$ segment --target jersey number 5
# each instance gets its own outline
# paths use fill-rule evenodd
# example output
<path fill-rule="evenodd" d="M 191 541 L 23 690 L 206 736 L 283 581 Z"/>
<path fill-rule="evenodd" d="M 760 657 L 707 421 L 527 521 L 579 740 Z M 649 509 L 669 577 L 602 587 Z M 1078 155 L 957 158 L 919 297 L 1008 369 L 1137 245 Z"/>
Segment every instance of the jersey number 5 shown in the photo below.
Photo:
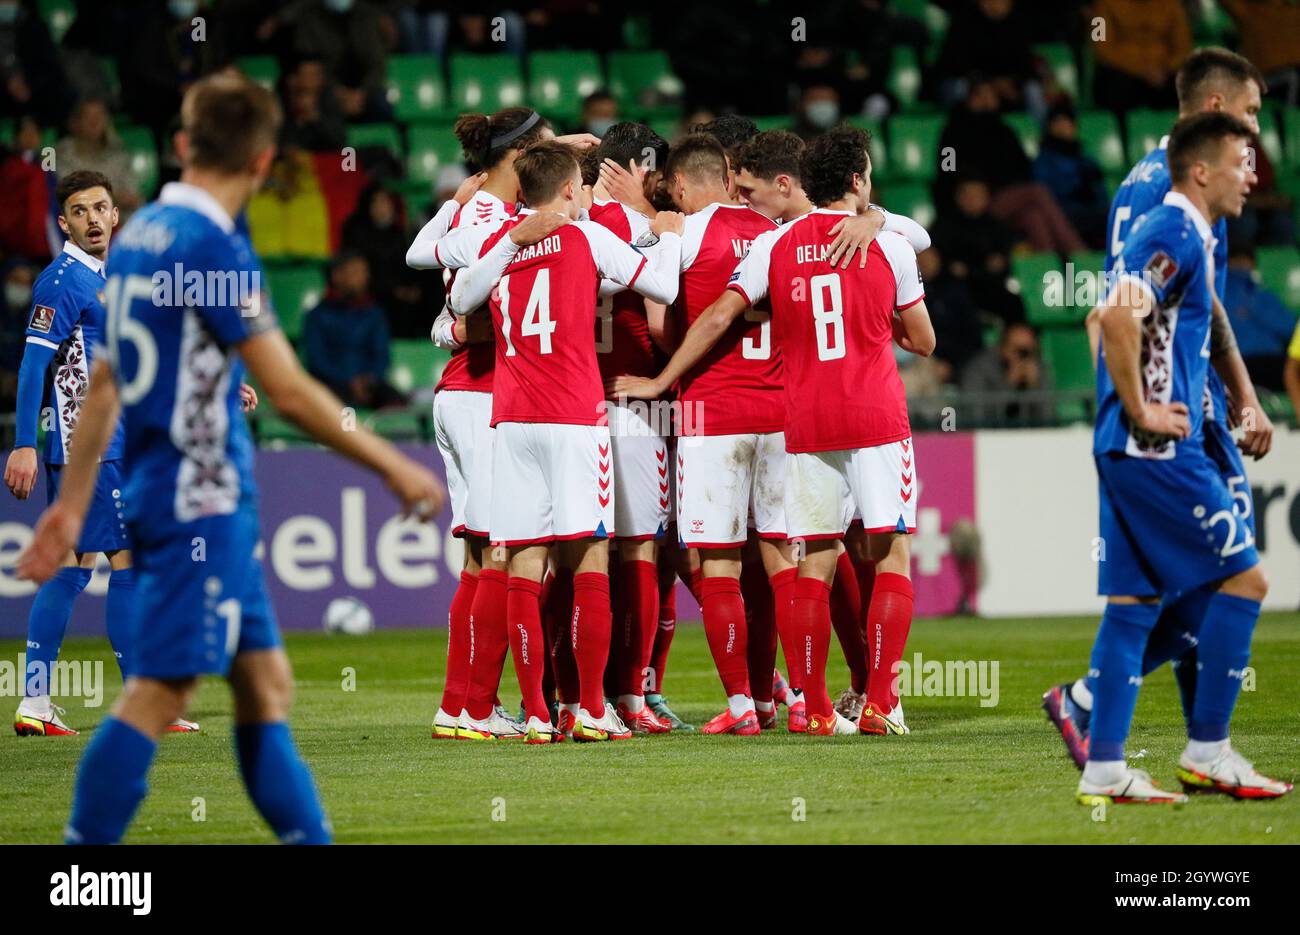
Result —
<path fill-rule="evenodd" d="M 539 354 L 552 354 L 552 335 L 558 324 L 550 318 L 549 269 L 543 268 L 537 272 L 525 309 L 520 330 L 521 336 L 537 336 L 539 340 Z M 505 275 L 498 283 L 499 300 L 502 317 L 502 336 L 507 348 L 506 356 L 515 356 L 516 352 L 511 336 L 512 325 L 510 315 L 510 275 Z"/>

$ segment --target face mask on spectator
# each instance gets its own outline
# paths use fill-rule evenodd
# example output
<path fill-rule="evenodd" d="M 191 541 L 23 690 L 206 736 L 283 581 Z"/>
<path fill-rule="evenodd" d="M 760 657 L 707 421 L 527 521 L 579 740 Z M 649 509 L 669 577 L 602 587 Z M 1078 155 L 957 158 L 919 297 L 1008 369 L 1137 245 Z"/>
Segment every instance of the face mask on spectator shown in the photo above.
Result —
<path fill-rule="evenodd" d="M 353 0 L 324 0 L 324 3 L 327 8 L 336 13 L 346 13 L 353 7 Z"/>
<path fill-rule="evenodd" d="M 591 134 L 602 138 L 617 121 L 606 118 L 595 118 L 587 123 L 587 129 Z"/>
<path fill-rule="evenodd" d="M 168 5 L 169 11 L 174 18 L 178 20 L 189 20 L 194 16 L 198 8 L 197 0 L 169 0 Z"/>
<path fill-rule="evenodd" d="M 31 304 L 32 290 L 30 286 L 20 283 L 6 283 L 4 287 L 5 302 L 11 310 L 25 309 Z"/>
<path fill-rule="evenodd" d="M 827 129 L 835 125 L 839 118 L 839 105 L 833 100 L 817 100 L 809 103 L 805 109 L 805 116 L 811 125 L 820 129 Z"/>
<path fill-rule="evenodd" d="M 15 22 L 18 16 L 19 11 L 19 7 L 17 3 L 0 3 L 0 25 L 6 25 Z"/>

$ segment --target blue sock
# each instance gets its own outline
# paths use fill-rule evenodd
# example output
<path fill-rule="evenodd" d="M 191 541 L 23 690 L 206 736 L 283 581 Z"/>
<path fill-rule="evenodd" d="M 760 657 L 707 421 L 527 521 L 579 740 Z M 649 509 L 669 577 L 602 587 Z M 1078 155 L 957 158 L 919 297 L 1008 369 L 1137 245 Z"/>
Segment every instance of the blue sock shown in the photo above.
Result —
<path fill-rule="evenodd" d="M 147 791 L 146 777 L 156 750 L 156 743 L 133 727 L 110 716 L 99 725 L 81 758 L 74 787 L 72 811 L 65 834 L 65 844 L 112 844 L 120 840 Z"/>
<path fill-rule="evenodd" d="M 1092 652 L 1090 666 L 1093 690 L 1093 707 L 1090 721 L 1089 760 L 1102 762 L 1124 760 L 1124 745 L 1131 723 L 1141 683 L 1142 659 L 1147 639 L 1159 616 L 1159 604 L 1121 604 L 1109 603 L 1106 608 Z"/>
<path fill-rule="evenodd" d="M 1143 660 L 1142 671 L 1144 676 L 1157 669 L 1166 662 L 1171 662 L 1181 699 L 1185 721 L 1191 723 L 1197 678 L 1197 655 L 1195 649 L 1211 597 L 1215 592 L 1210 588 L 1200 588 L 1181 596 L 1178 600 L 1162 604 L 1158 620 L 1149 637 Z"/>
<path fill-rule="evenodd" d="M 58 656 L 76 597 L 84 590 L 92 575 L 92 570 L 76 567 L 65 567 L 58 570 L 53 577 L 39 588 L 30 610 L 27 635 L 27 665 L 24 692 L 26 696 L 50 695 L 50 677 L 53 665 Z"/>
<path fill-rule="evenodd" d="M 1210 600 L 1208 613 L 1201 633 L 1197 652 L 1200 668 L 1193 713 L 1189 726 L 1189 738 L 1198 741 L 1220 741 L 1228 738 L 1231 716 L 1241 688 L 1241 681 L 1249 660 L 1251 639 L 1261 608 L 1258 601 L 1216 592 Z"/>
<path fill-rule="evenodd" d="M 246 788 L 255 806 L 281 841 L 287 844 L 327 844 L 331 842 L 331 829 L 325 816 L 308 767 L 298 754 L 286 722 L 239 724 L 235 729 L 235 740 L 239 764 Z"/>
<path fill-rule="evenodd" d="M 129 674 L 129 659 L 131 623 L 131 615 L 134 602 L 135 580 L 132 568 L 112 570 L 109 582 L 106 605 L 106 625 L 109 640 L 117 660 L 124 682 Z"/>

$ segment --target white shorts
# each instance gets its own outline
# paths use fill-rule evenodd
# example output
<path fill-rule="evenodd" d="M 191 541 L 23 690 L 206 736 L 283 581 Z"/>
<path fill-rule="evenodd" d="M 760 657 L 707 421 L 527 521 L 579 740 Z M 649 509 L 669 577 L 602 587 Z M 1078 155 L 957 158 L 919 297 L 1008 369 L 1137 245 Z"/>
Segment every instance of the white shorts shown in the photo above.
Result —
<path fill-rule="evenodd" d="M 666 439 L 654 433 L 649 419 L 644 411 L 629 409 L 611 402 L 607 407 L 609 428 L 613 450 L 614 483 L 616 494 L 615 524 L 619 538 L 647 540 L 661 536 L 667 524 L 671 502 L 671 482 L 672 472 Z"/>
<path fill-rule="evenodd" d="M 615 529 L 615 497 L 609 428 L 602 426 L 538 423 L 500 422 L 495 429 L 490 520 L 491 542 L 511 546 L 542 544 L 554 541 L 614 536 Z"/>
<path fill-rule="evenodd" d="M 491 427 L 492 396 L 489 392 L 442 390 L 435 395 L 433 406 L 435 438 L 444 462 L 452 511 L 452 533 L 457 536 L 469 534 L 486 538 L 488 534 L 492 488 L 493 441 L 494 431 Z"/>
<path fill-rule="evenodd" d="M 677 465 L 678 535 L 684 547 L 707 548 L 734 548 L 745 544 L 750 526 L 763 538 L 784 540 L 787 536 L 783 499 L 786 454 L 784 432 L 768 433 L 678 437 L 677 442 Z"/>
<path fill-rule="evenodd" d="M 832 451 L 788 454 L 785 482 L 785 512 L 791 539 L 841 538 L 859 513 L 866 533 L 915 532 L 918 494 L 913 441 L 908 439 L 873 447 Z"/>

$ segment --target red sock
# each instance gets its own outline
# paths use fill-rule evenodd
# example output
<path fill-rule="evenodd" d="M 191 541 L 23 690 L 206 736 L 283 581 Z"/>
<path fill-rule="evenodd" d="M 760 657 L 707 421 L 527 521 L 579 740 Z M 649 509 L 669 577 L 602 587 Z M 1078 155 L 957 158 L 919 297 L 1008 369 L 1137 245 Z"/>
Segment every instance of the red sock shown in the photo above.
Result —
<path fill-rule="evenodd" d="M 687 583 L 692 595 L 698 603 L 702 604 L 702 586 L 704 578 L 702 568 L 695 568 L 690 573 L 690 579 Z"/>
<path fill-rule="evenodd" d="M 795 582 L 792 613 L 793 621 L 792 628 L 798 635 L 798 663 L 800 667 L 807 713 L 811 715 L 831 716 L 832 706 L 826 686 L 826 666 L 829 650 L 831 625 L 830 616 L 830 587 L 816 578 L 800 577 Z"/>
<path fill-rule="evenodd" d="M 620 590 L 623 596 L 621 603 L 621 620 L 617 628 L 621 637 L 618 694 L 645 695 L 652 652 L 659 616 L 659 596 L 656 564 L 648 561 L 626 561 L 621 564 L 619 575 Z"/>
<path fill-rule="evenodd" d="M 609 574 L 611 617 L 611 636 L 608 655 L 603 675 L 603 694 L 605 698 L 616 698 L 619 693 L 620 676 L 623 652 L 625 612 L 624 608 L 627 595 L 626 588 L 620 576 L 620 566 L 616 560 L 611 565 Z"/>
<path fill-rule="evenodd" d="M 771 703 L 773 679 L 777 647 L 774 598 L 773 592 L 761 563 L 753 562 L 742 567 L 741 588 L 745 611 L 747 631 L 747 668 L 750 688 L 755 702 Z"/>
<path fill-rule="evenodd" d="M 914 597 L 912 583 L 908 577 L 895 573 L 877 573 L 868 616 L 868 631 L 874 641 L 868 689 L 868 702 L 884 711 L 891 711 L 898 701 L 897 686 L 898 665 L 903 655 L 912 620 Z"/>
<path fill-rule="evenodd" d="M 609 578 L 606 574 L 591 572 L 575 575 L 573 581 L 574 603 L 571 631 L 572 646 L 579 677 L 580 703 L 593 717 L 602 717 L 604 713 L 603 675 L 608 658 L 611 635 L 611 620 Z"/>
<path fill-rule="evenodd" d="M 701 589 L 703 616 L 707 639 L 727 696 L 750 694 L 745 625 L 745 610 L 741 594 L 739 580 L 728 577 L 707 577 L 702 580 Z"/>
<path fill-rule="evenodd" d="M 466 706 L 471 718 L 482 719 L 489 717 L 492 712 L 508 646 L 507 625 L 507 576 L 505 572 L 491 569 L 482 569 L 470 611 L 470 650 L 469 683 Z"/>
<path fill-rule="evenodd" d="M 804 667 L 801 648 L 802 642 L 793 627 L 792 605 L 798 569 L 790 568 L 777 573 L 770 580 L 774 598 L 774 608 L 775 624 L 779 636 L 787 667 L 787 678 L 790 688 L 798 690 L 803 688 L 802 673 Z"/>
<path fill-rule="evenodd" d="M 545 664 L 546 649 L 541 622 L 539 597 L 541 588 L 539 583 L 526 578 L 510 577 L 508 581 L 507 616 L 509 643 L 522 695 L 525 714 L 549 722 L 549 714 L 542 688 Z"/>
<path fill-rule="evenodd" d="M 650 658 L 650 693 L 661 693 L 667 659 L 675 631 L 677 613 L 676 608 L 676 592 L 677 576 L 674 570 L 666 586 L 660 581 L 658 622 L 653 637 L 653 645 Z"/>
<path fill-rule="evenodd" d="M 547 610 L 550 589 L 555 577 L 549 570 L 541 583 L 538 600 L 539 608 L 539 615 L 545 650 L 543 657 L 544 668 L 542 686 L 542 692 L 549 709 L 556 701 L 556 685 L 553 658 L 553 648 L 555 640 L 554 620 Z"/>
<path fill-rule="evenodd" d="M 571 625 L 573 606 L 573 573 L 571 569 L 558 568 L 548 594 L 547 604 L 544 610 L 552 636 L 550 643 L 558 697 L 562 703 L 577 704 L 579 700 L 579 683 L 577 667 L 572 648 Z"/>
<path fill-rule="evenodd" d="M 860 591 L 853 564 L 847 552 L 838 555 L 836 572 L 831 591 L 831 620 L 850 671 L 852 689 L 859 694 L 865 693 L 867 682 L 867 668 L 866 653 L 862 623 L 862 607 L 860 603 Z"/>
<path fill-rule="evenodd" d="M 448 615 L 448 653 L 446 674 L 440 708 L 453 717 L 457 717 L 465 706 L 469 682 L 470 625 L 469 617 L 478 582 L 477 576 L 467 571 L 462 571 L 459 584 L 451 602 Z"/>

